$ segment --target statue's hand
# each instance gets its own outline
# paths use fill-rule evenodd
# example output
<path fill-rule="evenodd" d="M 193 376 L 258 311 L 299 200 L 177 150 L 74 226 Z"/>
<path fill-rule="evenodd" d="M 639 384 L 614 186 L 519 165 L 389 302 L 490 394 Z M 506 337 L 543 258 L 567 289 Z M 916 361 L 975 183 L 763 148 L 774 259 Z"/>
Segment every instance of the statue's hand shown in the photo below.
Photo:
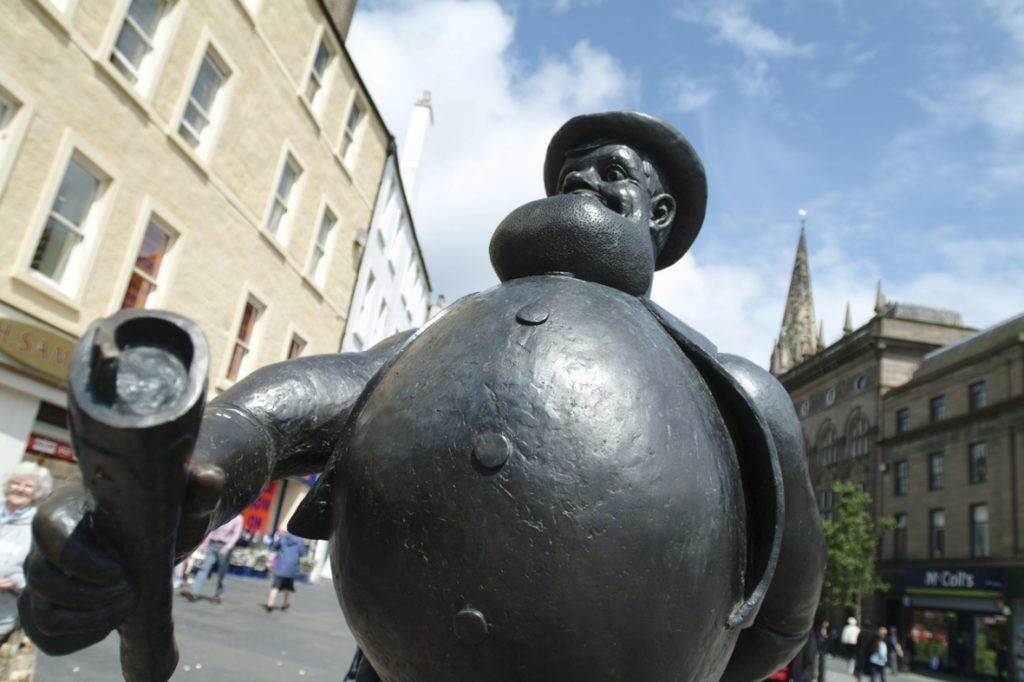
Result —
<path fill-rule="evenodd" d="M 219 504 L 225 485 L 225 473 L 220 467 L 209 464 L 197 464 L 190 468 L 175 547 L 175 561 L 179 562 L 185 558 L 201 543 L 208 533 L 214 529 L 214 518 L 219 509 Z"/>
<path fill-rule="evenodd" d="M 33 523 L 34 545 L 25 565 L 27 587 L 19 599 L 19 610 L 23 626 L 30 637 L 43 651 L 51 655 L 62 655 L 82 649 L 102 640 L 121 623 L 138 599 L 137 588 L 116 552 L 99 541 L 94 531 L 87 505 L 87 496 L 79 481 L 58 490 L 40 505 Z M 190 469 L 176 545 L 176 562 L 197 547 L 209 531 L 224 484 L 224 473 L 219 467 L 203 464 Z"/>
<path fill-rule="evenodd" d="M 33 523 L 34 544 L 25 565 L 27 587 L 20 596 L 18 604 L 22 625 L 32 640 L 46 653 L 56 655 L 71 653 L 100 641 L 122 621 L 137 599 L 137 593 L 117 555 L 102 545 L 95 536 L 86 503 L 86 494 L 79 482 L 61 488 L 40 505 Z"/>

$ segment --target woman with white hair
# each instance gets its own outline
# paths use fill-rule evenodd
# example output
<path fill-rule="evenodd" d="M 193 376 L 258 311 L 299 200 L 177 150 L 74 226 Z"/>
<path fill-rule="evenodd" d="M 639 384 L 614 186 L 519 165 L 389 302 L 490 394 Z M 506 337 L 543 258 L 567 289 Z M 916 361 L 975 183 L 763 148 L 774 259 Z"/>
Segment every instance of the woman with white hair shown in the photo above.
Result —
<path fill-rule="evenodd" d="M 21 462 L 8 473 L 3 484 L 6 501 L 0 508 L 0 642 L 5 641 L 14 628 L 17 616 L 17 597 L 25 586 L 23 564 L 31 546 L 31 524 L 36 511 L 36 502 L 45 498 L 53 488 L 52 475 L 47 469 L 32 462 Z"/>

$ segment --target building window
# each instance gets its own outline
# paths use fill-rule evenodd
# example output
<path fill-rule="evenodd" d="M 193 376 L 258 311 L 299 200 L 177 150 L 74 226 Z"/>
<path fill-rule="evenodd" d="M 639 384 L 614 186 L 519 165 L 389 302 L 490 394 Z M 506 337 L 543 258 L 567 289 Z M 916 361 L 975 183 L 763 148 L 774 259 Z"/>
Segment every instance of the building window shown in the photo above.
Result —
<path fill-rule="evenodd" d="M 309 275 L 316 283 L 323 285 L 326 273 L 325 263 L 329 237 L 336 223 L 336 218 L 330 210 L 325 207 L 316 236 L 308 270 Z"/>
<path fill-rule="evenodd" d="M 109 181 L 94 172 L 78 157 L 71 157 L 31 262 L 31 268 L 58 283 L 62 283 L 74 277 L 82 255 L 81 245 L 85 238 L 87 225 L 90 214 L 101 197 Z"/>
<path fill-rule="evenodd" d="M 940 509 L 934 509 L 929 511 L 929 556 L 932 558 L 941 558 L 945 556 L 945 517 L 944 510 Z"/>
<path fill-rule="evenodd" d="M 863 391 L 867 384 L 867 378 L 865 374 L 860 374 L 862 375 L 857 376 L 854 382 L 854 388 L 855 392 L 859 392 Z"/>
<path fill-rule="evenodd" d="M 970 384 L 969 389 L 969 407 L 971 411 L 979 410 L 987 406 L 987 385 L 985 381 L 981 381 Z"/>
<path fill-rule="evenodd" d="M 928 456 L 929 466 L 929 490 L 940 490 L 944 488 L 944 457 L 942 453 L 933 453 Z"/>
<path fill-rule="evenodd" d="M 907 460 L 903 460 L 895 463 L 895 482 L 894 495 L 898 497 L 907 495 L 909 487 L 909 465 Z"/>
<path fill-rule="evenodd" d="M 289 346 L 287 354 L 287 359 L 292 359 L 301 356 L 307 345 L 307 341 L 297 334 L 293 334 Z"/>
<path fill-rule="evenodd" d="M 896 429 L 897 433 L 904 433 L 910 431 L 910 412 L 909 408 L 902 408 L 896 411 Z"/>
<path fill-rule="evenodd" d="M 291 155 L 287 153 L 273 197 L 270 212 L 268 216 L 266 228 L 268 232 L 280 241 L 284 241 L 286 230 L 282 229 L 287 214 L 291 207 L 290 202 L 294 187 L 302 172 L 301 168 Z"/>
<path fill-rule="evenodd" d="M 907 531 L 908 521 L 906 513 L 895 514 L 895 524 L 893 532 L 893 558 L 898 560 L 906 558 L 907 540 Z"/>
<path fill-rule="evenodd" d="M 244 374 L 247 368 L 253 347 L 253 341 L 257 324 L 264 311 L 265 307 L 253 297 L 249 297 L 246 302 L 242 318 L 239 327 L 227 374 L 229 380 L 234 381 Z"/>
<path fill-rule="evenodd" d="M 169 2 L 165 0 L 133 0 L 129 6 L 111 54 L 110 60 L 131 84 L 138 84 L 147 61 L 152 56 L 157 29 L 166 12 Z"/>
<path fill-rule="evenodd" d="M 179 129 L 181 135 L 191 147 L 198 149 L 208 141 L 217 97 L 231 73 L 211 49 L 208 49 L 203 59 L 188 99 Z"/>
<path fill-rule="evenodd" d="M 18 108 L 18 103 L 11 97 L 0 89 L 0 151 L 1 153 L 8 139 L 10 129 L 10 125 Z"/>
<path fill-rule="evenodd" d="M 158 222 L 155 218 L 150 218 L 122 304 L 122 308 L 145 308 L 150 295 L 158 288 L 158 279 L 163 262 L 174 241 L 174 236 L 170 230 Z"/>
<path fill-rule="evenodd" d="M 834 500 L 833 491 L 830 489 L 818 492 L 819 511 L 822 519 L 831 521 L 834 520 L 834 512 L 833 508 Z"/>
<path fill-rule="evenodd" d="M 806 416 L 809 412 L 810 405 L 809 400 L 804 400 L 799 407 L 799 415 L 802 417 Z"/>
<path fill-rule="evenodd" d="M 985 442 L 977 442 L 969 445 L 969 483 L 974 484 L 983 483 L 987 481 L 987 454 Z"/>
<path fill-rule="evenodd" d="M 819 434 L 817 444 L 821 464 L 826 466 L 837 463 L 837 434 L 835 428 L 827 421 Z"/>
<path fill-rule="evenodd" d="M 342 159 L 347 161 L 354 143 L 357 128 L 363 116 L 363 111 L 357 99 L 352 104 L 347 117 L 339 150 Z"/>
<path fill-rule="evenodd" d="M 317 51 L 312 64 L 308 81 L 306 87 L 305 94 L 306 98 L 311 105 L 316 103 L 318 95 L 323 89 L 326 75 L 326 71 L 334 56 L 333 52 L 328 45 L 325 39 L 321 38 L 318 45 Z"/>
<path fill-rule="evenodd" d="M 848 428 L 847 439 L 848 457 L 853 458 L 865 456 L 869 453 L 870 446 L 868 433 L 869 429 L 869 421 L 858 411 L 851 420 Z"/>
<path fill-rule="evenodd" d="M 940 395 L 932 398 L 930 401 L 930 418 L 932 423 L 936 423 L 944 419 L 945 415 L 944 408 L 944 396 Z"/>
<path fill-rule="evenodd" d="M 832 406 L 835 402 L 837 393 L 836 391 L 836 387 L 833 386 L 827 390 L 826 395 L 825 393 L 824 401 L 827 406 Z"/>
<path fill-rule="evenodd" d="M 990 555 L 989 541 L 988 508 L 986 504 L 979 504 L 970 506 L 971 520 L 971 554 L 972 558 L 984 558 Z"/>

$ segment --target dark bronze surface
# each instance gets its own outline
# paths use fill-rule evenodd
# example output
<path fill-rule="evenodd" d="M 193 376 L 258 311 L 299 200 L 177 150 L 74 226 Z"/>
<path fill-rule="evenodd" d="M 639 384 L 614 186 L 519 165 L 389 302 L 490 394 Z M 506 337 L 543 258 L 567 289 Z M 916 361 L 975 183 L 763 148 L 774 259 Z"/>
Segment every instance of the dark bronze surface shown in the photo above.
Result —
<path fill-rule="evenodd" d="M 91 644 L 146 605 L 156 622 L 169 624 L 170 603 L 164 597 L 175 532 L 164 525 L 163 543 L 118 534 L 99 519 L 106 510 L 170 520 L 183 505 L 175 546 L 179 555 L 196 546 L 206 532 L 245 508 L 274 477 L 323 472 L 291 521 L 291 530 L 311 538 L 329 538 L 338 599 L 366 655 L 360 678 L 407 682 L 617 681 L 759 681 L 789 660 L 806 639 L 820 591 L 824 556 L 820 525 L 807 475 L 800 428 L 786 392 L 767 372 L 740 358 L 718 353 L 713 344 L 647 299 L 655 269 L 679 259 L 700 230 L 707 196 L 703 167 L 686 139 L 665 122 L 641 114 L 616 112 L 573 118 L 554 136 L 544 170 L 549 197 L 514 210 L 495 230 L 489 255 L 502 284 L 459 300 L 417 332 L 400 334 L 363 353 L 302 358 L 260 369 L 206 406 L 186 482 L 183 463 L 169 467 L 163 500 L 148 501 L 153 479 L 135 472 L 134 452 L 187 451 L 190 435 L 107 437 L 90 430 L 96 405 L 121 405 L 114 412 L 145 435 L 147 415 L 186 400 L 196 359 L 176 363 L 146 349 L 134 352 L 88 336 L 77 350 L 73 377 L 86 377 L 71 406 L 78 447 L 116 453 L 139 482 L 115 502 L 105 495 L 107 463 L 82 458 L 93 512 L 80 491 L 61 491 L 39 511 L 22 612 L 34 637 L 46 651 L 65 652 Z M 157 544 L 161 565 L 153 570 L 155 591 L 137 567 Z M 130 655 L 124 664 L 128 679 L 146 679 Z M 164 674 L 172 659 L 156 656 L 152 680 Z"/>

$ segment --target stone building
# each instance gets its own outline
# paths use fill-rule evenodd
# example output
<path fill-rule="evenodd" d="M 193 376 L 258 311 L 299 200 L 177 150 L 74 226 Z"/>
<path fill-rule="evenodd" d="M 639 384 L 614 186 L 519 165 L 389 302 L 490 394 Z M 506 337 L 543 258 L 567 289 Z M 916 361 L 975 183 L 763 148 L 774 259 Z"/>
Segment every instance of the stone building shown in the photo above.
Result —
<path fill-rule="evenodd" d="M 884 472 L 880 491 L 883 513 L 896 519 L 896 527 L 882 543 L 880 569 L 891 588 L 885 596 L 885 612 L 890 621 L 929 634 L 929 658 L 936 656 L 945 669 L 965 674 L 999 677 L 999 657 L 1006 657 L 1012 641 L 1014 661 L 1024 653 L 1024 535 L 1021 503 L 1024 475 L 1024 315 L 1020 315 L 927 354 L 911 379 L 884 395 L 881 441 Z"/>
<path fill-rule="evenodd" d="M 210 393 L 216 395 L 255 368 L 296 355 L 338 351 L 345 330 L 364 242 L 393 140 L 344 46 L 356 1 L 23 0 L 0 5 L 0 473 L 30 452 L 64 478 L 71 455 L 63 423 L 68 349 L 92 320 L 129 306 L 161 307 L 190 316 L 205 331 L 210 347 Z"/>
<path fill-rule="evenodd" d="M 854 481 L 871 494 L 878 511 L 881 457 L 877 442 L 881 434 L 882 398 L 888 390 L 907 382 L 928 352 L 958 340 L 974 331 L 963 326 L 958 313 L 887 301 L 879 283 L 874 317 L 858 328 L 853 329 L 848 308 L 842 338 L 826 347 L 821 326 L 815 336 L 815 320 L 805 233 L 801 231 L 782 327 L 773 351 L 771 370 L 791 395 L 801 423 L 807 448 L 809 471 L 823 517 L 830 518 L 834 508 L 831 486 L 837 481 Z"/>
<path fill-rule="evenodd" d="M 1022 453 L 1024 422 L 1024 315 L 978 332 L 964 326 L 958 313 L 885 300 L 879 283 L 874 317 L 854 330 L 848 308 L 842 337 L 826 347 L 819 327 L 817 348 L 812 351 L 814 315 L 805 235 L 801 233 L 782 331 L 773 349 L 772 369 L 791 395 L 804 432 L 810 474 L 823 519 L 834 515 L 833 485 L 840 480 L 857 483 L 872 496 L 874 516 L 893 518 L 897 526 L 882 540 L 878 568 L 890 589 L 863 600 L 863 617 L 876 625 L 894 625 L 914 642 L 908 649 L 917 667 L 991 679 L 1012 673 L 1017 655 L 1024 658 L 1024 535 L 1019 497 L 1024 481 Z M 835 623 L 848 614 L 829 613 Z"/>

